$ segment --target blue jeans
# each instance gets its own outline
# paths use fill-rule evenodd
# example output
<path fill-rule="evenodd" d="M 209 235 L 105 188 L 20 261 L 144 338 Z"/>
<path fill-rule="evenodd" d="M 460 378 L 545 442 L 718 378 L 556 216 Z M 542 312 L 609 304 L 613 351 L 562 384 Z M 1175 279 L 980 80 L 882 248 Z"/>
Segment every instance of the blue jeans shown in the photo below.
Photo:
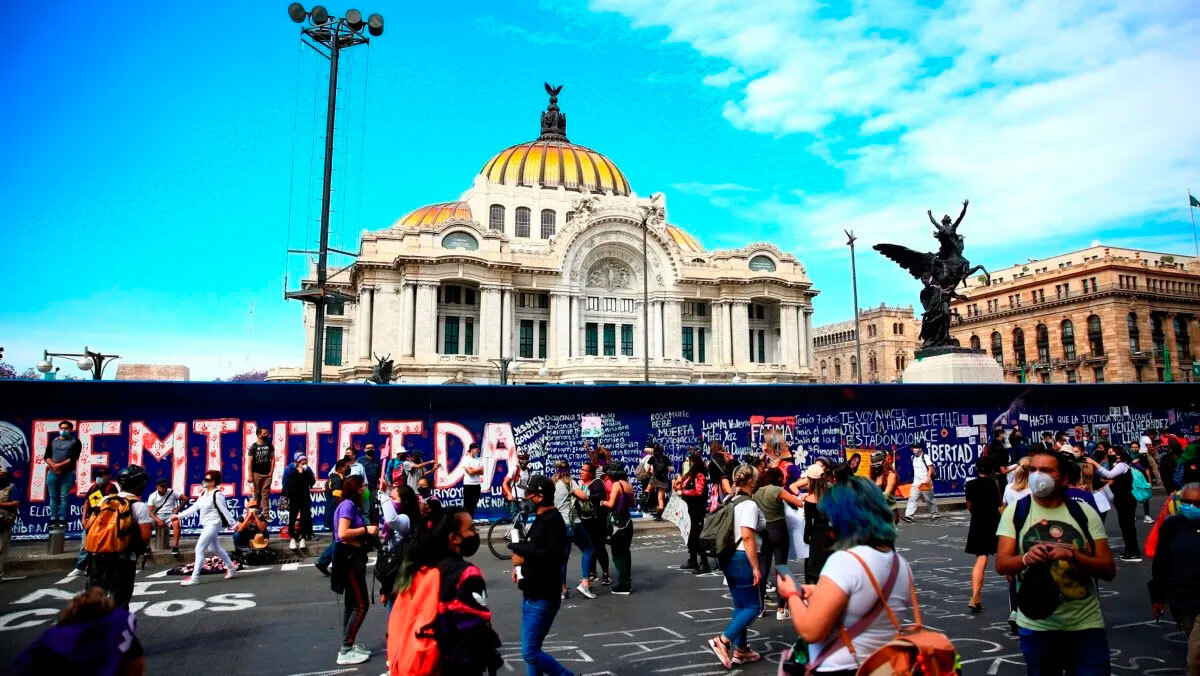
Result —
<path fill-rule="evenodd" d="M 333 558 L 334 542 L 331 540 L 330 544 L 325 549 L 319 557 L 315 565 L 328 568 L 333 562 Z"/>
<path fill-rule="evenodd" d="M 572 674 L 552 657 L 541 650 L 543 642 L 561 605 L 560 599 L 531 599 L 525 598 L 522 604 L 522 658 L 527 664 L 527 676 L 538 676 L 545 673 L 554 676 Z"/>
<path fill-rule="evenodd" d="M 745 552 L 740 550 L 735 552 L 724 572 L 733 602 L 733 616 L 722 634 L 737 648 L 747 648 L 747 628 L 755 620 L 761 609 L 760 597 L 757 589 L 753 584 L 753 569 Z"/>
<path fill-rule="evenodd" d="M 1109 676 L 1110 672 L 1109 648 L 1104 628 L 1075 631 L 1034 631 L 1021 628 L 1019 634 L 1019 644 L 1025 659 L 1028 676 L 1058 676 L 1063 673 L 1069 676 Z"/>
<path fill-rule="evenodd" d="M 566 586 L 566 575 L 572 543 L 578 546 L 582 553 L 581 570 L 581 580 L 588 578 L 591 573 L 593 565 L 594 549 L 590 538 L 585 528 L 581 524 L 576 524 L 572 527 L 568 527 L 568 538 L 566 542 L 566 553 L 562 567 L 562 584 Z"/>
<path fill-rule="evenodd" d="M 69 496 L 75 485 L 76 476 L 74 470 L 59 476 L 47 468 L 46 484 L 49 495 L 49 509 L 51 521 L 67 522 L 69 510 Z"/>

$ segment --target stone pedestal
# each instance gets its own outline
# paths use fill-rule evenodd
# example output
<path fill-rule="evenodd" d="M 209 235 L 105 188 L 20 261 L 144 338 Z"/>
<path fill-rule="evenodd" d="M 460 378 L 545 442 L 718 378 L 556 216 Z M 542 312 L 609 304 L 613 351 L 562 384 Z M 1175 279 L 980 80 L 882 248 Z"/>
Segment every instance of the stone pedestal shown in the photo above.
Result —
<path fill-rule="evenodd" d="M 47 554 L 52 555 L 63 554 L 65 543 L 65 530 L 59 527 L 48 529 Z"/>
<path fill-rule="evenodd" d="M 902 382 L 907 384 L 916 383 L 1004 383 L 1004 375 L 1001 366 L 991 357 L 981 350 L 976 351 L 969 348 L 940 348 L 933 350 L 918 350 L 914 361 L 907 365 L 902 375 Z"/>

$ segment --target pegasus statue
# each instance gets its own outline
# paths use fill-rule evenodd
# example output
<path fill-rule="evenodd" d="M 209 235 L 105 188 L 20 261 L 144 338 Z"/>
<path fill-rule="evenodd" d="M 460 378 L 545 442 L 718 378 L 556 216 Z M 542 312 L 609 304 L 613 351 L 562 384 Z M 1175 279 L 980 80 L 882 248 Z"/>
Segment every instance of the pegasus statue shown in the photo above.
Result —
<path fill-rule="evenodd" d="M 934 235 L 940 245 L 937 253 L 924 253 L 894 244 L 877 244 L 873 248 L 898 264 L 925 285 L 920 295 L 923 311 L 920 350 L 959 346 L 959 342 L 950 336 L 951 319 L 958 314 L 950 309 L 952 300 L 968 300 L 955 290 L 975 273 L 982 271 L 990 285 L 990 275 L 983 266 L 974 266 L 963 256 L 964 240 L 957 232 L 967 210 L 969 200 L 963 200 L 962 212 L 952 223 L 950 215 L 944 215 L 940 223 L 935 220 L 930 209 L 927 213 L 935 229 Z"/>

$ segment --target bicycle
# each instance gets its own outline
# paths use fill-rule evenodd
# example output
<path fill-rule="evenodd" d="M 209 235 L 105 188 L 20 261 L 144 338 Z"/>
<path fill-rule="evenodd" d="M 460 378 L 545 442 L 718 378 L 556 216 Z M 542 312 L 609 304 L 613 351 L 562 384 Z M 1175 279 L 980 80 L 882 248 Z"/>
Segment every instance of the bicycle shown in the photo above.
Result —
<path fill-rule="evenodd" d="M 514 514 L 495 520 L 489 527 L 487 536 L 488 546 L 493 555 L 502 560 L 511 560 L 512 554 L 507 546 L 507 542 L 524 540 L 526 536 L 527 520 L 532 513 L 532 509 L 526 500 L 521 500 L 519 505 L 513 506 L 518 501 L 510 501 L 510 511 Z M 515 528 L 518 537 L 513 541 L 512 532 Z"/>

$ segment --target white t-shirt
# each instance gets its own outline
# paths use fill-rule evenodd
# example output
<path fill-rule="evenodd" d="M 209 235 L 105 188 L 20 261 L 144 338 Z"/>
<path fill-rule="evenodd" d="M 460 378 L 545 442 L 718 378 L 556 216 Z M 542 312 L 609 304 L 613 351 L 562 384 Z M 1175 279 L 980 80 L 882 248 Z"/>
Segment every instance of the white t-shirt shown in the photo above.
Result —
<path fill-rule="evenodd" d="M 166 519 L 177 509 L 180 501 L 179 496 L 173 489 L 169 489 L 165 495 L 159 494 L 157 490 L 152 492 L 146 502 L 149 508 L 161 519 Z"/>
<path fill-rule="evenodd" d="M 581 490 L 580 485 L 573 479 L 569 479 L 569 483 L 557 480 L 554 480 L 555 490 L 554 502 L 564 521 L 569 526 L 573 525 L 572 518 L 572 503 L 574 491 Z"/>
<path fill-rule="evenodd" d="M 766 521 L 757 505 L 752 498 L 741 502 L 734 507 L 734 526 L 735 530 L 734 537 L 739 540 L 737 551 L 745 551 L 745 541 L 741 540 L 743 527 L 754 529 L 755 535 L 756 551 L 761 552 L 762 542 L 760 532 L 766 529 Z"/>
<path fill-rule="evenodd" d="M 1028 487 L 1020 490 L 1014 489 L 1010 483 L 1005 489 L 1002 499 L 1003 504 L 1007 505 L 1015 503 L 1024 496 L 1029 495 L 1030 491 Z"/>
<path fill-rule="evenodd" d="M 468 454 L 463 460 L 464 469 L 468 468 L 475 469 L 482 469 L 483 465 L 482 456 L 472 457 Z M 481 485 L 482 481 L 482 474 L 473 475 L 464 473 L 464 477 L 463 481 L 464 485 Z"/>
<path fill-rule="evenodd" d="M 882 590 L 890 573 L 895 554 L 860 545 L 845 551 L 835 551 L 829 558 L 821 571 L 821 577 L 829 577 L 848 597 L 842 626 L 850 627 L 875 606 L 878 596 L 861 566 L 849 552 L 856 554 L 865 561 Z M 869 628 L 852 640 L 859 656 L 865 658 L 894 637 L 895 629 L 889 620 L 886 611 L 882 611 Z M 901 567 L 889 598 L 889 605 L 902 623 L 911 617 L 910 584 L 911 570 L 901 555 L 898 562 Z M 833 653 L 820 665 L 818 672 L 856 669 L 858 664 L 843 645 Z M 809 644 L 810 660 L 815 659 L 830 641 L 843 642 L 835 627 L 826 641 Z"/>
<path fill-rule="evenodd" d="M 929 477 L 929 470 L 931 463 L 923 453 L 920 457 L 913 457 L 912 461 L 913 467 L 913 482 L 914 486 L 918 486 L 926 481 Z"/>

